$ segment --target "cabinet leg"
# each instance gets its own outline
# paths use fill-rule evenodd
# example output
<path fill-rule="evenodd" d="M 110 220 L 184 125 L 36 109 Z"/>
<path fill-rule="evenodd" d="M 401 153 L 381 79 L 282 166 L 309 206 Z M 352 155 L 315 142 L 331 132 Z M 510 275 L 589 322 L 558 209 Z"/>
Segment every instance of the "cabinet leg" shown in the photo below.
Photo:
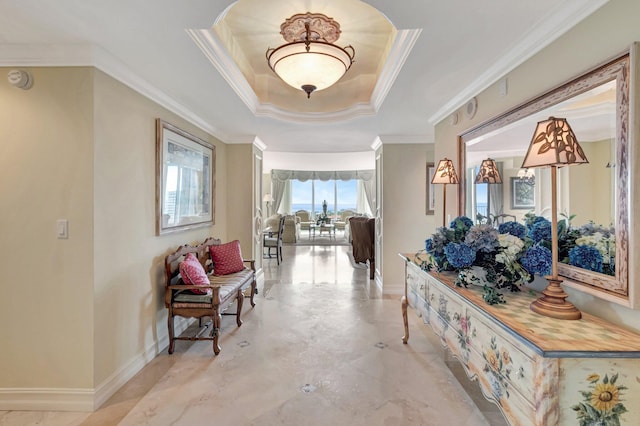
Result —
<path fill-rule="evenodd" d="M 402 338 L 403 344 L 407 344 L 409 337 L 409 333 L 408 320 L 407 311 L 408 301 L 406 297 L 407 296 L 403 296 L 401 300 L 402 313 L 404 326 L 404 335 Z"/>

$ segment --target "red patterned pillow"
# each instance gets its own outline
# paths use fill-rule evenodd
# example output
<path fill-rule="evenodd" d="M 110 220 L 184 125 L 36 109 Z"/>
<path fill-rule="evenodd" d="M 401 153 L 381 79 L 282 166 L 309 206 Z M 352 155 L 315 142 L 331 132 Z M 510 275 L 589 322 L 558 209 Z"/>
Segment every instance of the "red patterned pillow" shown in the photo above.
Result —
<path fill-rule="evenodd" d="M 197 258 L 193 253 L 188 253 L 183 261 L 179 265 L 179 269 L 183 282 L 188 285 L 210 285 L 209 279 L 203 267 Z M 190 291 L 196 294 L 208 294 L 211 289 L 192 289 Z"/>
<path fill-rule="evenodd" d="M 245 268 L 242 257 L 239 240 L 235 240 L 228 243 L 217 245 L 212 245 L 209 247 L 214 269 L 214 275 L 225 275 L 241 271 Z"/>

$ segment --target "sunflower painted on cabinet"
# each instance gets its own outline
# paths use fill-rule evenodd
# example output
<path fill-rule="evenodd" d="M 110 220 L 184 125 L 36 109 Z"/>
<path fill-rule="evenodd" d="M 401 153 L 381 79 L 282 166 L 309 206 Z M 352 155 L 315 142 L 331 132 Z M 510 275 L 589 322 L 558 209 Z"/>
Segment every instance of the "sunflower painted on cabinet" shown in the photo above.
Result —
<path fill-rule="evenodd" d="M 610 377 L 606 375 L 600 380 L 601 376 L 592 372 L 586 379 L 589 383 L 589 390 L 579 392 L 583 395 L 583 401 L 571 407 L 577 414 L 580 426 L 596 425 L 609 426 L 615 426 L 620 425 L 620 416 L 627 411 L 622 399 L 623 391 L 627 389 L 625 386 L 616 384 L 618 377 L 618 373 Z"/>

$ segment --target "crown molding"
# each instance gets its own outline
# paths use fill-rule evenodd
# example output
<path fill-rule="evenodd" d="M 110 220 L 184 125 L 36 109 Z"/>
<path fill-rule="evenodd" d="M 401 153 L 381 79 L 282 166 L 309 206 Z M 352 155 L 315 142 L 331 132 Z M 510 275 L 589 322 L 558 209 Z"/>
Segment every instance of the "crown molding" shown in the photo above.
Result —
<path fill-rule="evenodd" d="M 401 70 L 423 29 L 413 29 L 411 30 L 398 30 L 392 47 L 389 53 L 372 94 L 371 101 L 374 111 L 378 111 Z"/>
<path fill-rule="evenodd" d="M 379 137 L 381 144 L 385 145 L 392 144 L 426 144 L 433 143 L 433 141 L 429 142 L 427 135 L 380 135 Z"/>
<path fill-rule="evenodd" d="M 224 45 L 212 30 L 205 29 L 187 29 L 186 31 L 205 56 L 212 64 L 229 85 L 254 115 L 260 103 L 257 96 L 237 65 L 228 52 Z"/>
<path fill-rule="evenodd" d="M 373 151 L 377 151 L 378 149 L 382 147 L 382 142 L 380 138 L 381 137 L 376 137 L 372 144 L 371 143 L 371 148 Z"/>
<path fill-rule="evenodd" d="M 238 135 L 234 136 L 230 136 L 226 142 L 229 145 L 241 145 L 239 144 L 251 145 L 255 147 L 261 151 L 265 151 L 268 147 L 258 136 L 252 135 Z"/>
<path fill-rule="evenodd" d="M 265 151 L 267 149 L 267 145 L 257 136 L 254 138 L 253 145 L 261 151 Z"/>
<path fill-rule="evenodd" d="M 397 34 L 368 103 L 358 103 L 339 111 L 316 113 L 304 113 L 286 110 L 270 103 L 261 103 L 254 91 L 222 42 L 211 29 L 187 29 L 187 33 L 224 79 L 255 116 L 272 118 L 284 121 L 299 123 L 332 123 L 349 120 L 363 116 L 375 115 L 380 108 L 406 60 L 422 30 L 400 30 Z"/>
<path fill-rule="evenodd" d="M 333 123 L 350 120 L 362 116 L 367 116 L 374 115 L 376 112 L 369 103 L 358 103 L 346 109 L 334 112 L 320 113 L 306 112 L 308 113 L 302 113 L 285 110 L 272 104 L 265 103 L 260 105 L 253 113 L 257 116 L 263 116 L 291 122 L 303 124 L 316 123 Z"/>
<path fill-rule="evenodd" d="M 267 149 L 267 145 L 256 135 L 233 135 L 229 136 L 225 142 L 230 145 L 239 144 L 250 144 L 263 151 Z"/>
<path fill-rule="evenodd" d="M 564 4 L 561 8 L 551 10 L 525 38 L 491 67 L 490 67 L 469 85 L 460 92 L 428 119 L 429 123 L 434 126 L 462 106 L 470 99 L 487 88 L 515 68 L 543 49 L 577 24 L 609 1 L 610 0 L 573 0 L 569 6 Z"/>
<path fill-rule="evenodd" d="M 94 67 L 149 99 L 179 116 L 183 119 L 224 142 L 228 137 L 213 125 L 136 74 L 121 61 L 103 49 L 95 45 L 83 44 L 57 45 L 27 44 L 6 44 L 0 46 L 0 66 L 6 67 L 15 66 L 45 67 L 58 66 L 85 66 Z"/>
<path fill-rule="evenodd" d="M 34 44 L 0 44 L 0 66 L 6 67 L 17 66 L 95 66 L 95 60 L 98 48 L 92 45 L 84 44 L 52 45 Z"/>

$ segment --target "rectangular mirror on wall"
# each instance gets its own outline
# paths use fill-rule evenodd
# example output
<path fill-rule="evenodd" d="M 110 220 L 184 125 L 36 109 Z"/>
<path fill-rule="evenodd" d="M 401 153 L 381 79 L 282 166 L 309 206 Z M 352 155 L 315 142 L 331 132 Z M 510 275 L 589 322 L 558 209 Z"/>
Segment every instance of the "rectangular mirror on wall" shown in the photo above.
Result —
<path fill-rule="evenodd" d="M 532 215 L 550 218 L 551 202 L 551 173 L 549 168 L 523 169 L 521 166 L 538 122 L 554 117 L 567 118 L 589 162 L 580 166 L 560 168 L 558 172 L 558 219 L 575 231 L 565 247 L 561 247 L 558 258 L 559 274 L 589 291 L 619 299 L 620 303 L 629 304 L 628 237 L 629 224 L 628 193 L 629 86 L 630 56 L 626 54 L 473 129 L 459 136 L 460 160 L 463 178 L 459 190 L 460 212 L 478 223 L 490 223 L 496 225 L 502 222 L 513 220 L 523 223 Z M 595 241 L 602 257 L 602 267 L 593 270 L 570 264 L 568 251 L 579 238 L 589 238 Z M 482 161 L 488 158 L 494 159 L 502 178 L 502 184 L 473 184 Z"/>

